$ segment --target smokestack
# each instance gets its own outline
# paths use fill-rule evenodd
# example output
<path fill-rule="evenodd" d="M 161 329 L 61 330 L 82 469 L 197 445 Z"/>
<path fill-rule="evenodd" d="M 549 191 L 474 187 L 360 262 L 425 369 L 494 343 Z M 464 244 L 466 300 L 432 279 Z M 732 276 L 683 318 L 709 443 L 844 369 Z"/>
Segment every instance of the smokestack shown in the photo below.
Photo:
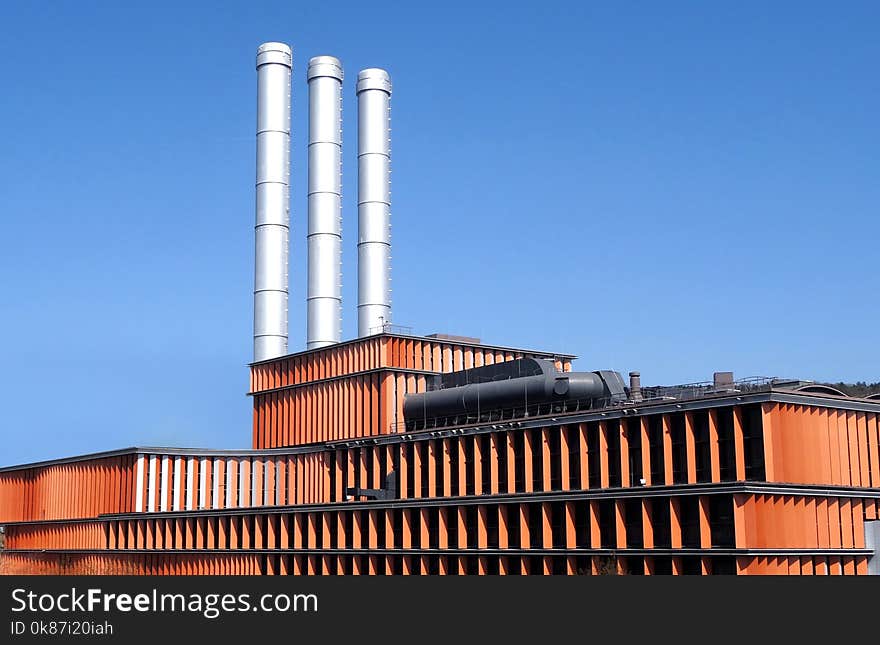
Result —
<path fill-rule="evenodd" d="M 391 322 L 390 282 L 391 278 L 390 227 L 390 102 L 392 86 L 390 76 L 385 70 L 372 68 L 360 71 L 357 83 L 358 107 L 358 206 L 359 228 L 358 257 L 358 335 L 362 337 L 382 331 L 383 325 Z"/>
<path fill-rule="evenodd" d="M 637 402 L 643 400 L 641 388 L 640 372 L 636 371 L 629 372 L 630 384 L 630 399 Z"/>
<path fill-rule="evenodd" d="M 341 339 L 341 202 L 342 89 L 343 71 L 339 60 L 331 56 L 318 56 L 310 60 L 307 73 L 309 92 L 308 249 L 307 332 L 307 349 L 313 349 L 338 343 Z"/>
<path fill-rule="evenodd" d="M 290 100 L 292 56 L 290 47 L 282 43 L 268 42 L 258 48 L 256 64 L 258 83 L 256 179 L 255 270 L 254 297 L 254 362 L 288 354 L 288 277 L 290 138 L 291 98 Z"/>

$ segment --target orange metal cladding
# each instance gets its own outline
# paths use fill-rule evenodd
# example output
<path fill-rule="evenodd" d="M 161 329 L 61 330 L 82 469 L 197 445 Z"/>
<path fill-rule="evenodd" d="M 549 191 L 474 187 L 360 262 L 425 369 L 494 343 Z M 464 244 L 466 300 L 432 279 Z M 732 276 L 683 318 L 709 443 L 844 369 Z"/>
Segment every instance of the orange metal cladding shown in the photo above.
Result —
<path fill-rule="evenodd" d="M 20 470 L 0 471 L 0 523 L 26 521 L 93 517 L 102 513 L 133 512 L 134 488 L 134 455 L 124 455 L 98 459 L 34 466 Z"/>
<path fill-rule="evenodd" d="M 305 448 L 287 454 L 144 452 L 57 464 L 33 465 L 0 472 L 0 515 L 7 526 L 7 549 L 0 558 L 0 571 L 180 573 L 207 572 L 364 574 L 397 573 L 600 573 L 609 571 L 647 573 L 866 574 L 865 523 L 878 518 L 877 436 L 877 414 L 804 403 L 731 403 L 708 410 L 670 410 L 637 416 L 539 424 L 433 437 L 428 434 L 387 438 L 389 444 Z M 405 508 L 395 502 L 344 501 L 346 487 L 379 488 L 387 472 L 396 468 Z M 431 363 L 447 349 L 416 339 L 401 339 L 397 355 Z M 93 519 L 115 505 L 117 515 L 82 521 L 47 521 L 50 517 L 25 517 L 24 508 L 37 509 L 42 498 L 65 520 L 68 507 Z M 74 505 L 52 493 L 73 485 L 77 489 L 108 472 L 108 483 Z M 366 383 L 362 418 L 374 424 L 372 396 L 381 396 L 380 381 Z M 448 361 L 477 362 L 477 355 L 452 345 Z M 328 372 L 346 365 L 329 351 L 319 369 Z M 282 382 L 296 374 L 295 366 L 270 378 Z M 671 481 L 673 464 L 684 483 L 661 489 Z M 66 560 L 57 555 L 78 549 L 93 550 Z M 810 488 L 809 483 L 839 487 L 831 493 Z M 48 473 L 67 473 L 54 489 Z M 668 431 L 678 428 L 684 435 L 673 445 Z M 764 464 L 770 479 L 763 483 L 756 474 Z M 418 504 L 425 497 L 435 498 L 431 506 Z M 352 361 L 372 360 L 352 352 Z"/>
<path fill-rule="evenodd" d="M 765 451 L 767 462 L 767 481 L 879 488 L 880 484 L 880 451 L 878 447 L 878 414 L 841 410 L 825 407 L 779 403 L 765 403 L 762 407 Z"/>
<path fill-rule="evenodd" d="M 253 365 L 251 369 L 251 394 L 254 400 L 253 448 L 258 449 L 290 446 L 391 433 L 403 422 L 402 407 L 405 393 L 425 391 L 428 374 L 446 372 L 523 357 L 552 358 L 550 353 L 526 353 L 473 344 L 468 345 L 435 339 L 379 335 Z M 571 371 L 571 357 L 562 357 L 557 365 L 566 371 Z"/>

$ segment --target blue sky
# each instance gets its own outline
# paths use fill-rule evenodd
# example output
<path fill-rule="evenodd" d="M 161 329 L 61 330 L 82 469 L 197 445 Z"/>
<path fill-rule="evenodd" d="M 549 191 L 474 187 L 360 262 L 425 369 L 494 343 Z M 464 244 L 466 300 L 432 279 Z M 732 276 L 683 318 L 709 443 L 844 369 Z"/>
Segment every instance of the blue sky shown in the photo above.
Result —
<path fill-rule="evenodd" d="M 305 348 L 306 61 L 313 55 L 334 54 L 344 63 L 344 337 L 356 331 L 356 73 L 364 67 L 383 66 L 393 75 L 393 289 L 395 322 L 422 334 L 441 332 L 478 336 L 488 342 L 577 353 L 579 369 L 641 370 L 645 384 L 707 380 L 715 370 L 829 380 L 880 380 L 878 262 L 880 5 L 872 2 L 691 2 L 488 3 L 276 2 L 174 3 L 6 2 L 0 22 L 0 214 L 1 464 L 9 464 L 134 445 L 248 447 L 251 429 L 246 367 L 251 355 L 256 46 L 280 39 L 294 47 L 290 349 Z"/>

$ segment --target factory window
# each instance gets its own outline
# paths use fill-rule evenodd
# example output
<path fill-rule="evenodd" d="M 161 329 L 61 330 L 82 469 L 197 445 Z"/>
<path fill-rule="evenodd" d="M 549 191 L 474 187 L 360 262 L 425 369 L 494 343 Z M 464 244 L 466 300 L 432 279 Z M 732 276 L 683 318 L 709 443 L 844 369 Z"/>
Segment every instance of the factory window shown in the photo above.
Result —
<path fill-rule="evenodd" d="M 562 487 L 561 448 L 561 432 L 563 431 L 561 427 L 553 427 L 545 430 L 543 434 L 545 439 L 549 442 L 550 464 L 550 490 L 560 490 Z"/>
<path fill-rule="evenodd" d="M 446 522 L 448 543 L 450 547 L 455 548 L 458 546 L 458 512 L 456 507 L 447 507 L 442 510 L 446 513 L 447 520 Z"/>
<path fill-rule="evenodd" d="M 711 543 L 712 547 L 735 547 L 735 542 L 734 520 L 733 505 L 733 499 L 732 495 L 714 495 L 709 498 L 709 518 L 711 534 Z"/>
<path fill-rule="evenodd" d="M 566 548 L 566 537 L 565 507 L 563 502 L 551 502 L 549 506 L 551 515 L 550 519 L 551 525 L 552 547 L 556 549 L 562 549 Z"/>
<path fill-rule="evenodd" d="M 587 427 L 587 453 L 589 476 L 589 488 L 601 488 L 601 482 L 599 444 L 599 433 L 598 424 L 594 423 L 590 423 Z"/>
<path fill-rule="evenodd" d="M 736 575 L 736 559 L 732 556 L 717 556 L 711 560 L 711 573 L 714 575 Z"/>
<path fill-rule="evenodd" d="M 329 517 L 329 525 L 328 529 L 329 533 L 329 544 L 331 548 L 336 548 L 338 544 L 339 534 L 339 523 L 335 515 L 331 514 Z M 280 536 L 280 531 L 275 534 Z M 284 521 L 282 517 L 281 519 L 282 523 Z M 384 521 L 382 524 L 384 530 Z"/>
<path fill-rule="evenodd" d="M 654 573 L 657 575 L 672 575 L 672 558 L 665 556 L 654 556 Z"/>
<path fill-rule="evenodd" d="M 574 502 L 574 515 L 575 529 L 576 547 L 585 548 L 590 546 L 590 542 L 589 529 L 590 525 L 589 520 L 589 502 Z"/>
<path fill-rule="evenodd" d="M 404 512 L 409 519 L 411 545 L 413 549 L 417 549 L 421 547 L 421 514 L 417 508 L 403 510 Z M 427 544 L 423 546 L 427 549 Z"/>
<path fill-rule="evenodd" d="M 520 528 L 520 505 L 506 505 L 506 513 L 508 533 L 508 544 L 512 547 L 520 547 L 520 537 L 521 533 Z"/>
<path fill-rule="evenodd" d="M 525 468 L 524 449 L 524 436 L 522 432 L 516 432 L 512 433 L 515 462 L 515 492 L 524 492 L 524 472 Z"/>
<path fill-rule="evenodd" d="M 568 434 L 569 472 L 569 487 L 573 490 L 577 490 L 581 488 L 580 477 L 580 467 L 581 451 L 579 443 L 580 441 L 580 433 L 575 425 L 567 430 Z"/>
<path fill-rule="evenodd" d="M 663 432 L 662 415 L 653 415 L 647 417 L 648 427 L 650 460 L 651 478 L 652 484 L 657 485 L 663 485 L 665 482 L 665 463 L 663 451 Z"/>
<path fill-rule="evenodd" d="M 609 467 L 609 483 L 610 487 L 620 487 L 622 482 L 621 477 L 620 445 L 621 439 L 620 422 L 617 420 L 607 422 L 608 465 Z"/>
<path fill-rule="evenodd" d="M 415 444 L 415 449 L 419 451 L 420 477 L 418 484 L 419 488 L 418 497 L 426 497 L 430 495 L 429 488 L 430 451 L 428 449 L 428 441 L 420 441 Z"/>
<path fill-rule="evenodd" d="M 474 444 L 470 437 L 463 439 L 465 451 L 464 449 L 466 478 L 464 491 L 466 495 L 475 495 L 474 466 Z"/>
<path fill-rule="evenodd" d="M 641 478 L 643 477 L 642 466 L 641 423 L 641 419 L 637 418 L 625 419 L 625 439 L 628 447 L 630 482 L 623 482 L 629 486 L 639 486 Z"/>
<path fill-rule="evenodd" d="M 682 544 L 683 548 L 700 548 L 699 498 L 696 496 L 684 496 L 679 498 Z"/>
<path fill-rule="evenodd" d="M 543 514 L 541 504 L 528 504 L 528 524 L 530 536 L 530 548 L 536 549 L 544 547 L 543 542 Z"/>
<path fill-rule="evenodd" d="M 697 556 L 684 556 L 682 559 L 682 575 L 702 575 L 702 564 L 701 557 Z"/>
<path fill-rule="evenodd" d="M 465 520 L 467 535 L 467 548 L 472 549 L 478 548 L 477 542 L 478 536 L 478 525 L 477 508 L 472 505 L 465 506 Z"/>
<path fill-rule="evenodd" d="M 378 451 L 379 478 L 379 487 L 384 487 L 386 475 L 388 474 L 390 469 L 388 461 L 388 451 L 383 448 L 376 447 L 371 450 Z"/>
<path fill-rule="evenodd" d="M 692 419 L 695 442 L 695 455 L 696 477 L 698 483 L 706 483 L 711 481 L 711 466 L 709 426 L 709 415 L 708 411 L 697 411 L 692 414 Z"/>
<path fill-rule="evenodd" d="M 641 501 L 640 499 L 626 499 L 624 502 L 624 519 L 626 530 L 626 543 L 628 548 L 642 548 L 644 544 L 643 539 L 643 527 Z"/>
<path fill-rule="evenodd" d="M 599 500 L 599 516 L 600 544 L 601 548 L 616 548 L 616 529 L 614 500 Z"/>
<path fill-rule="evenodd" d="M 356 512 L 345 511 L 344 513 L 345 539 L 345 548 L 350 549 L 354 548 L 354 524 L 356 520 L 355 515 Z"/>
<path fill-rule="evenodd" d="M 400 480 L 399 474 L 400 472 L 400 463 L 401 459 L 400 450 L 400 444 L 398 444 L 396 448 L 392 450 L 392 462 L 389 466 L 394 474 L 394 484 L 392 488 L 392 492 L 395 499 L 399 499 L 401 496 L 401 491 L 403 484 Z"/>
<path fill-rule="evenodd" d="M 428 548 L 435 549 L 439 548 L 439 508 L 435 507 L 427 509 L 428 544 L 420 546 L 423 548 Z"/>
<path fill-rule="evenodd" d="M 721 481 L 736 481 L 735 451 L 735 446 L 733 426 L 733 408 L 729 407 L 725 407 L 716 409 L 716 419 L 718 434 L 720 477 Z"/>
<path fill-rule="evenodd" d="M 434 494 L 439 497 L 443 495 L 446 477 L 449 476 L 444 467 L 446 462 L 445 453 L 445 446 L 443 440 L 433 440 L 434 454 L 434 466 L 436 474 L 436 490 Z"/>
<path fill-rule="evenodd" d="M 324 531 L 324 524 L 319 514 L 310 514 L 310 521 L 314 526 L 315 541 L 313 547 L 315 548 L 319 548 L 323 545 Z M 258 522 L 262 524 L 263 516 L 255 517 L 255 522 Z M 366 533 L 368 525 L 366 520 L 363 525 Z M 366 535 L 362 538 L 366 543 Z M 263 530 L 264 537 L 266 534 L 265 530 Z M 369 518 L 364 517 L 364 521 Z"/>
<path fill-rule="evenodd" d="M 670 429 L 672 449 L 673 483 L 678 484 L 686 483 L 687 479 L 687 463 L 684 414 L 679 413 L 670 415 Z"/>
<path fill-rule="evenodd" d="M 539 555 L 532 555 L 528 556 L 523 556 L 528 558 L 528 569 L 531 575 L 541 575 L 543 572 L 543 557 Z"/>
<path fill-rule="evenodd" d="M 577 575 L 591 575 L 592 571 L 591 560 L 589 556 L 579 554 L 575 556 L 575 564 L 576 568 L 575 570 Z"/>
<path fill-rule="evenodd" d="M 377 544 L 380 548 L 384 548 L 386 545 L 386 539 L 388 528 L 386 524 L 386 512 L 381 510 L 376 512 L 376 520 Z M 329 543 L 332 545 L 334 544 L 335 531 L 333 529 L 334 524 L 331 520 L 330 525 L 330 530 L 331 538 Z"/>
<path fill-rule="evenodd" d="M 498 448 L 497 455 L 493 458 L 496 458 L 498 463 L 498 482 L 499 492 L 507 492 L 508 488 L 508 452 L 506 442 L 507 433 L 503 432 L 496 435 Z"/>
<path fill-rule="evenodd" d="M 401 459 L 408 465 L 405 481 L 401 481 L 400 485 L 404 488 L 407 497 L 411 498 L 415 496 L 415 484 L 416 478 L 413 455 L 413 443 L 403 443 L 401 446 Z"/>
<path fill-rule="evenodd" d="M 627 575 L 644 575 L 644 570 L 645 566 L 644 561 L 644 557 L 640 556 L 628 556 L 625 560 L 624 570 Z"/>
<path fill-rule="evenodd" d="M 489 505 L 486 509 L 487 548 L 499 548 L 499 514 L 497 505 Z"/>
<path fill-rule="evenodd" d="M 482 494 L 490 494 L 491 470 L 493 455 L 491 449 L 491 439 L 489 434 L 481 434 L 476 439 L 480 442 L 481 456 L 482 454 L 481 462 Z"/>
<path fill-rule="evenodd" d="M 361 479 L 362 461 L 360 457 L 361 449 L 356 449 L 349 453 L 351 459 L 353 463 L 353 480 L 348 485 L 353 488 L 361 486 L 362 477 Z"/>
<path fill-rule="evenodd" d="M 761 404 L 742 406 L 742 418 L 745 458 L 746 481 L 761 481 L 766 480 L 764 458 L 763 431 Z"/>
<path fill-rule="evenodd" d="M 567 565 L 566 558 L 562 556 L 552 556 L 552 575 L 565 575 L 567 572 Z"/>
<path fill-rule="evenodd" d="M 452 439 L 449 443 L 450 479 L 450 492 L 452 496 L 464 495 L 464 490 L 463 483 L 459 481 L 459 440 Z"/>

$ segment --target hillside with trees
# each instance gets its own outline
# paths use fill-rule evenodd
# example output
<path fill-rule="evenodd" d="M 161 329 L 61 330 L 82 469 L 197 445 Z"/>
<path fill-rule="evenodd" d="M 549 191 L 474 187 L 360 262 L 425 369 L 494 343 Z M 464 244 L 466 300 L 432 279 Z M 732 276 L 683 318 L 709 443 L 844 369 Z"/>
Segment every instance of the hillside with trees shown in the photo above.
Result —
<path fill-rule="evenodd" d="M 854 383 L 845 383 L 841 382 L 833 383 L 825 383 L 825 384 L 840 390 L 850 396 L 863 398 L 873 394 L 880 393 L 880 382 L 868 383 L 862 381 Z"/>

